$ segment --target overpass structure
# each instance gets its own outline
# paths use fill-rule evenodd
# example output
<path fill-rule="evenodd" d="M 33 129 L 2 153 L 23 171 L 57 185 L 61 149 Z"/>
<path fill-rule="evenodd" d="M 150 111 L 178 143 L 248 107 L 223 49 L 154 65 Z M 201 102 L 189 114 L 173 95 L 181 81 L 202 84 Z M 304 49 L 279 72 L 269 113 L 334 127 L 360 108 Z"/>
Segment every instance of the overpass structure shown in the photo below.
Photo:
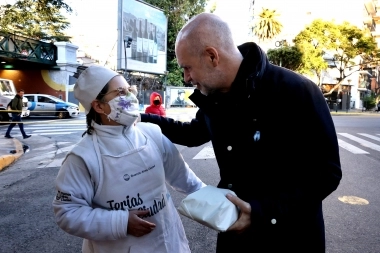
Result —
<path fill-rule="evenodd" d="M 57 60 L 57 46 L 52 43 L 45 42 L 18 35 L 0 31 L 0 70 L 17 70 L 40 69 L 59 69 L 56 62 Z"/>

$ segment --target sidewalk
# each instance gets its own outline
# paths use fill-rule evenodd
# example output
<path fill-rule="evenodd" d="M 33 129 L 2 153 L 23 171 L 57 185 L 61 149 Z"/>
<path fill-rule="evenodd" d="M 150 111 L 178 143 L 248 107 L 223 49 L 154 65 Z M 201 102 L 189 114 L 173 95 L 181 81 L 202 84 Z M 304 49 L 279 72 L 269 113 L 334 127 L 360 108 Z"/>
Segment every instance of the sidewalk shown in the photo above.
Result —
<path fill-rule="evenodd" d="M 1 133 L 0 138 L 0 171 L 9 166 L 24 154 L 23 145 L 20 140 L 16 138 L 10 139 L 5 138 L 3 133 Z M 171 108 L 166 110 L 167 116 L 176 120 L 181 121 L 190 121 L 194 117 L 196 112 L 199 108 Z M 336 112 L 331 110 L 331 115 L 334 116 L 380 116 L 380 113 L 376 112 L 366 111 L 362 112 L 361 110 L 349 110 L 348 112 L 344 111 L 340 111 Z"/>
<path fill-rule="evenodd" d="M 0 171 L 2 170 L 14 162 L 20 157 L 24 154 L 23 145 L 17 138 L 9 139 L 4 137 L 3 133 L 0 138 Z"/>

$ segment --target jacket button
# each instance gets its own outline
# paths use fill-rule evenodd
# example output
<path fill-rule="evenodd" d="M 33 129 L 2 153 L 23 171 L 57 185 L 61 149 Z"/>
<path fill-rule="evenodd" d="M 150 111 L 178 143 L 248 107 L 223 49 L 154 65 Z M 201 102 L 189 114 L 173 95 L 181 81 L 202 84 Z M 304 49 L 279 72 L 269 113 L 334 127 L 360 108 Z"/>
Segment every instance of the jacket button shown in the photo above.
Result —
<path fill-rule="evenodd" d="M 258 119 L 253 119 L 253 122 L 256 122 L 257 120 Z"/>
<path fill-rule="evenodd" d="M 232 188 L 232 184 L 228 184 L 227 186 L 230 190 Z"/>
<path fill-rule="evenodd" d="M 233 150 L 232 149 L 232 146 L 228 146 L 227 149 L 229 151 Z"/>
<path fill-rule="evenodd" d="M 273 225 L 276 224 L 276 219 L 272 219 L 271 222 Z"/>

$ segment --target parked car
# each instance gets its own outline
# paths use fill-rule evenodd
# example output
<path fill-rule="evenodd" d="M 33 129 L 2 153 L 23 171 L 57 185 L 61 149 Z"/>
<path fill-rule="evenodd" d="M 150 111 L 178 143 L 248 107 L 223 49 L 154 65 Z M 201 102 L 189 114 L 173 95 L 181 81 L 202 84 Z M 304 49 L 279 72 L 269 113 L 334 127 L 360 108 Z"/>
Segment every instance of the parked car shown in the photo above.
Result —
<path fill-rule="evenodd" d="M 77 117 L 79 114 L 79 106 L 73 103 L 63 101 L 63 100 L 54 96 L 45 94 L 23 94 L 28 100 L 28 108 L 30 111 L 30 116 L 56 116 L 61 119 L 72 117 Z"/>

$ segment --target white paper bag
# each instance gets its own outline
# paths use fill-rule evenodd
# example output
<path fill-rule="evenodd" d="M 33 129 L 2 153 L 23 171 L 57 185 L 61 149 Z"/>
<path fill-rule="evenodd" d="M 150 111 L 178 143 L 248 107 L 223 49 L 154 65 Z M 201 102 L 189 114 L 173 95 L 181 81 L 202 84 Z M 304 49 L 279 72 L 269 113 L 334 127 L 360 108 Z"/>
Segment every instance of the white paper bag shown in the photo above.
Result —
<path fill-rule="evenodd" d="M 178 208 L 179 213 L 198 222 L 202 224 L 218 231 L 224 232 L 237 220 L 238 216 L 238 208 L 231 202 L 226 198 L 227 192 L 236 196 L 236 195 L 232 190 L 218 188 L 214 186 L 208 185 L 189 195 L 181 201 L 180 205 Z"/>

